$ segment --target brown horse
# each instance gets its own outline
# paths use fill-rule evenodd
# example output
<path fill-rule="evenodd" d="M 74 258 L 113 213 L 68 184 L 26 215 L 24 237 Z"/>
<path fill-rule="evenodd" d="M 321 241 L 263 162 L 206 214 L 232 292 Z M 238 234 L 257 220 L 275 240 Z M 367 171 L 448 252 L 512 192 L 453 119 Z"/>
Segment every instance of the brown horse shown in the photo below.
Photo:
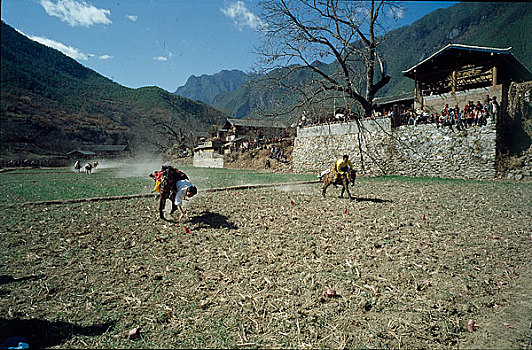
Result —
<path fill-rule="evenodd" d="M 349 188 L 350 183 L 353 187 L 356 177 L 356 172 L 354 169 L 350 169 L 349 180 L 346 175 L 337 174 L 339 175 L 335 180 L 334 166 L 329 172 L 321 176 L 321 180 L 323 181 L 322 194 L 324 198 L 325 196 L 326 190 L 331 184 L 335 186 L 342 185 L 342 189 L 341 193 L 340 198 L 343 198 L 344 192 L 346 191 L 348 195 L 350 200 L 354 200 L 350 193 Z"/>
<path fill-rule="evenodd" d="M 161 176 L 160 192 L 159 205 L 159 210 L 160 218 L 164 220 L 164 211 L 167 198 L 172 202 L 172 208 L 170 214 L 171 214 L 177 210 L 177 207 L 175 203 L 175 199 L 177 192 L 177 188 L 176 183 L 181 180 L 188 179 L 188 176 L 179 170 L 172 167 L 164 167 L 164 170 Z"/>

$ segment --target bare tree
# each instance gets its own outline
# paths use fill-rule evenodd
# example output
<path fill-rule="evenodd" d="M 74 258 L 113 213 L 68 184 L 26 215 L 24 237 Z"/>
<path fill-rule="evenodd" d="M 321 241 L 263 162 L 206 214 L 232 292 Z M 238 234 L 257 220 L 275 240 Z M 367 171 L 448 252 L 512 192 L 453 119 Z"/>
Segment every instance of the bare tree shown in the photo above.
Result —
<path fill-rule="evenodd" d="M 154 124 L 157 129 L 156 133 L 157 137 L 150 139 L 150 143 L 156 147 L 162 152 L 164 153 L 172 149 L 192 148 L 197 145 L 197 137 L 192 131 L 186 132 L 180 127 L 176 127 L 167 123 L 162 122 L 158 122 Z"/>
<path fill-rule="evenodd" d="M 261 73 L 270 72 L 269 77 L 274 76 L 279 87 L 290 88 L 297 91 L 301 97 L 299 107 L 318 101 L 322 103 L 331 98 L 339 98 L 346 101 L 346 108 L 358 104 L 367 116 L 373 111 L 373 101 L 376 93 L 392 79 L 387 73 L 386 64 L 378 49 L 380 40 L 377 34 L 385 31 L 381 23 L 386 14 L 392 14 L 400 8 L 397 4 L 381 1 L 299 0 L 267 0 L 261 3 L 263 10 L 262 18 L 265 22 L 263 47 L 259 48 Z M 305 86 L 294 86 L 289 83 L 291 75 L 302 70 L 310 70 L 313 74 L 312 80 L 305 82 Z M 330 65 L 318 64 L 317 61 L 334 60 L 333 70 Z M 272 75 L 271 71 L 284 72 Z"/>

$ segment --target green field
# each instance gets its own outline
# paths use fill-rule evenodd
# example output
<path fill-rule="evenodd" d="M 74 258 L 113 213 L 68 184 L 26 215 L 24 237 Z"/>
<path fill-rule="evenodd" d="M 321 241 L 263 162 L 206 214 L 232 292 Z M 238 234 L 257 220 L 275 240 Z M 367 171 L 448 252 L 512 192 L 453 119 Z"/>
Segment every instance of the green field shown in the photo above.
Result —
<path fill-rule="evenodd" d="M 69 168 L 54 168 L 17 170 L 0 173 L 0 190 L 3 194 L 0 198 L 0 204 L 56 200 L 64 200 L 85 198 L 145 194 L 151 193 L 154 183 L 149 174 L 160 169 L 160 165 L 142 164 L 125 164 L 103 165 L 95 169 L 92 174 L 78 173 Z M 303 181 L 316 179 L 313 175 L 273 173 L 262 173 L 251 171 L 224 169 L 185 167 L 182 168 L 199 190 L 238 185 L 249 184 L 280 183 Z"/>

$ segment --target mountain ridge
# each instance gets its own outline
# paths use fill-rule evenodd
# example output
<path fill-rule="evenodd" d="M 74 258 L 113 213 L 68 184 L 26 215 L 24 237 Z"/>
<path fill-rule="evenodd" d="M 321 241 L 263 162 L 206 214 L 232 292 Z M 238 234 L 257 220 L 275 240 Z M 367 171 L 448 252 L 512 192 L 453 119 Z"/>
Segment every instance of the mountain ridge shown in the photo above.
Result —
<path fill-rule="evenodd" d="M 24 153 L 35 154 L 62 154 L 83 144 L 105 144 L 128 143 L 133 150 L 156 152 L 153 139 L 162 137 L 157 125 L 164 123 L 184 132 L 205 133 L 211 124 L 221 123 L 227 116 L 211 106 L 176 95 L 157 87 L 146 87 L 131 89 L 114 82 L 59 52 L 29 39 L 2 21 L 1 42 L 1 79 L 0 150 L 3 155 Z"/>

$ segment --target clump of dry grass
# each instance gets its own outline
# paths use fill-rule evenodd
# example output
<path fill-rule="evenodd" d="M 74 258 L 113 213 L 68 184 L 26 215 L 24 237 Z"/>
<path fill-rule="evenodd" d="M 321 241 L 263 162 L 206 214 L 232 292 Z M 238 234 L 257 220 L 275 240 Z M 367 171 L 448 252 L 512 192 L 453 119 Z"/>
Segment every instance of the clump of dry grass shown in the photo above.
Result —
<path fill-rule="evenodd" d="M 0 274 L 17 280 L 2 284 L 0 331 L 17 320 L 35 319 L 46 322 L 52 341 L 42 340 L 43 334 L 24 334 L 40 345 L 67 348 L 173 347 L 178 348 L 303 348 L 412 347 L 421 348 L 471 345 L 471 338 L 488 331 L 482 327 L 499 310 L 513 306 L 516 300 L 512 290 L 530 271 L 529 251 L 531 235 L 528 225 L 532 209 L 530 184 L 511 184 L 499 182 L 362 180 L 352 192 L 357 201 L 338 200 L 334 189 L 322 200 L 318 184 L 201 193 L 186 204 L 187 218 L 182 222 L 157 220 L 156 202 L 151 197 L 116 201 L 13 207 L 2 209 L 2 219 L 19 218 L 16 224 L 5 228 L 2 237 Z M 507 345 L 517 345 L 512 341 L 526 341 L 527 330 L 519 329 L 525 336 L 507 334 Z M 128 340 L 128 330 L 141 326 L 140 338 Z M 470 318 L 480 326 L 474 335 L 466 330 Z M 335 289 L 335 297 L 321 295 L 324 289 Z M 106 324 L 89 335 L 86 328 Z"/>

